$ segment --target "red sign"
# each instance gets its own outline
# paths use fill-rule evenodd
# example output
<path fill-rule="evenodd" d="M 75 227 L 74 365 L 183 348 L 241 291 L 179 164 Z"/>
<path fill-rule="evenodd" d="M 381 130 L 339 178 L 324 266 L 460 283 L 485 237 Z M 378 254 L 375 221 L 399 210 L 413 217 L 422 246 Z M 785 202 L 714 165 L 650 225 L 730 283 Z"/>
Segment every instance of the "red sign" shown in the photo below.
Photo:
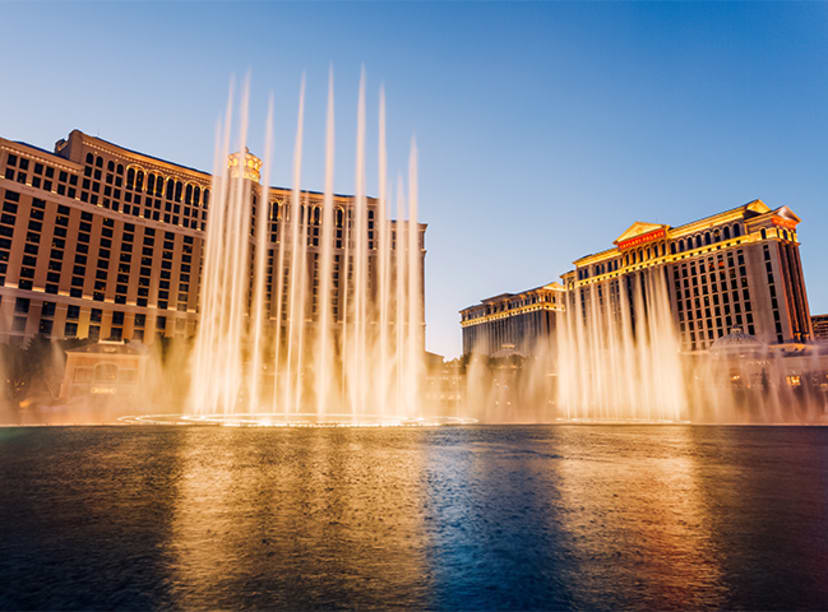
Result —
<path fill-rule="evenodd" d="M 666 233 L 665 229 L 658 229 L 642 235 L 638 236 L 619 242 L 617 245 L 619 249 L 625 249 L 637 246 L 657 240 L 665 237 Z"/>
<path fill-rule="evenodd" d="M 796 221 L 777 216 L 772 217 L 772 224 L 791 230 L 795 230 L 797 223 Z"/>

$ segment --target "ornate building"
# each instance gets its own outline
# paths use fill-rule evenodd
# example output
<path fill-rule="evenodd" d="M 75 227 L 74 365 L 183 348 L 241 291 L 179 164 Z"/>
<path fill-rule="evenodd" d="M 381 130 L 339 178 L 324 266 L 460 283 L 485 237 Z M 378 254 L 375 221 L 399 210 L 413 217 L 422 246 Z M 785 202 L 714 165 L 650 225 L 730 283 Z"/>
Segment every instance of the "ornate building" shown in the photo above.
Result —
<path fill-rule="evenodd" d="M 463 354 L 475 352 L 491 356 L 504 348 L 516 350 L 525 355 L 532 353 L 541 346 L 548 346 L 554 335 L 556 324 L 556 313 L 564 308 L 564 287 L 554 282 L 515 294 L 506 293 L 482 300 L 481 304 L 471 306 L 460 311 L 463 334 Z"/>
<path fill-rule="evenodd" d="M 562 275 L 563 286 L 553 283 L 518 294 L 502 294 L 460 311 L 464 354 L 474 351 L 492 355 L 507 343 L 529 353 L 532 343 L 555 332 L 555 313 L 580 306 L 585 314 L 591 299 L 599 301 L 599 310 L 612 303 L 613 315 L 620 317 L 622 309 L 633 322 L 635 309 L 647 309 L 648 291 L 655 292 L 654 278 L 662 279 L 668 305 L 684 352 L 702 352 L 736 326 L 768 345 L 806 343 L 814 338 L 800 256 L 796 228 L 801 220 L 786 206 L 772 209 L 758 199 L 744 205 L 679 226 L 635 222 L 613 242 L 615 247 L 574 260 L 574 269 Z M 624 309 L 619 306 L 620 295 L 626 295 L 629 303 Z M 636 294 L 643 294 L 643 300 L 637 301 Z"/>
<path fill-rule="evenodd" d="M 49 151 L 21 142 L 0 139 L 0 341 L 18 341 L 40 334 L 53 338 L 135 339 L 151 344 L 156 336 L 193 336 L 198 321 L 201 264 L 213 177 L 208 173 L 131 150 L 75 130 Z M 262 196 L 258 159 L 246 152 L 244 176 L 250 182 L 253 216 L 257 210 L 268 213 L 270 243 L 268 301 L 274 304 L 279 287 L 272 287 L 274 253 L 284 232 L 291 190 L 271 186 L 267 207 L 256 207 Z M 334 199 L 336 221 L 333 312 L 341 320 L 344 279 L 352 274 L 345 255 L 354 239 L 352 221 L 355 198 L 337 194 Z M 312 281 L 319 274 L 314 262 L 319 250 L 322 193 L 307 191 L 302 192 L 302 218 L 307 220 L 308 272 Z M 368 198 L 367 245 L 374 250 L 376 199 Z M 419 225 L 419 270 L 422 290 L 425 223 Z M 369 287 L 376 287 L 376 265 L 369 263 Z M 395 246 L 397 229 L 408 225 L 391 221 L 391 241 Z M 230 156 L 229 166 L 241 164 L 242 155 Z M 309 302 L 315 313 L 316 283 L 310 282 L 314 292 Z"/>
<path fill-rule="evenodd" d="M 813 339 L 813 335 L 796 231 L 800 219 L 786 206 L 772 209 L 759 199 L 709 217 L 678 226 L 636 222 L 614 241 L 615 247 L 575 260 L 575 269 L 562 275 L 568 294 L 579 292 L 582 303 L 588 301 L 593 293 L 587 289 L 596 286 L 614 294 L 622 282 L 631 288 L 635 277 L 656 272 L 663 276 L 674 321 L 679 332 L 682 350 L 688 352 L 704 351 L 734 327 L 739 327 L 766 344 L 802 343 Z"/>

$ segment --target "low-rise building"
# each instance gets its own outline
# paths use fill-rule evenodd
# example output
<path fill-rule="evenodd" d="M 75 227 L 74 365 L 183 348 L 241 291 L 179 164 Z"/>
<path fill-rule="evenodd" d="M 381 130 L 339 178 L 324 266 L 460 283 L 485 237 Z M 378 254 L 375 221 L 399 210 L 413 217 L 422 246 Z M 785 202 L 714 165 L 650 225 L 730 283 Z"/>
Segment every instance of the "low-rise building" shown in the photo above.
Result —
<path fill-rule="evenodd" d="M 492 356 L 506 346 L 526 355 L 549 348 L 554 335 L 557 313 L 564 309 L 564 287 L 557 282 L 553 282 L 518 293 L 505 293 L 482 300 L 480 304 L 471 306 L 460 311 L 463 334 L 463 353 L 468 354 L 472 352 Z"/>
<path fill-rule="evenodd" d="M 124 399 L 136 398 L 144 388 L 148 356 L 147 348 L 139 342 L 126 342 L 109 340 L 92 343 L 66 351 L 66 362 L 60 396 L 64 400 L 97 396 Z"/>
<path fill-rule="evenodd" d="M 828 314 L 822 314 L 820 315 L 815 315 L 811 317 L 814 339 L 818 341 L 828 341 Z"/>

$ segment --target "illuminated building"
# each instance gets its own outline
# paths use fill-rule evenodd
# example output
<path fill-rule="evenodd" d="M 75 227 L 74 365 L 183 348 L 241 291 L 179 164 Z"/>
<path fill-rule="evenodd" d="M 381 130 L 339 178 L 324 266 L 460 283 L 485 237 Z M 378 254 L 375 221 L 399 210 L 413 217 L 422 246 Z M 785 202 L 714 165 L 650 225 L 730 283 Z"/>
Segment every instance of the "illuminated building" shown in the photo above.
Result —
<path fill-rule="evenodd" d="M 554 282 L 515 294 L 505 293 L 482 300 L 480 304 L 471 306 L 460 311 L 463 334 L 463 353 L 468 354 L 473 352 L 492 356 L 506 346 L 526 355 L 532 353 L 541 346 L 548 346 L 554 336 L 556 321 L 556 313 L 564 308 L 564 287 L 558 283 Z"/>
<path fill-rule="evenodd" d="M 636 222 L 615 240 L 612 248 L 574 260 L 574 269 L 562 275 L 564 286 L 554 283 L 517 294 L 502 294 L 460 311 L 464 354 L 474 351 L 490 355 L 509 343 L 523 352 L 531 352 L 530 346 L 538 336 L 546 336 L 555 332 L 555 313 L 574 306 L 575 292 L 580 292 L 580 303 L 590 301 L 593 287 L 617 296 L 621 282 L 626 284 L 625 295 L 632 296 L 635 277 L 646 271 L 663 271 L 669 298 L 669 306 L 685 352 L 702 352 L 737 326 L 769 345 L 804 343 L 814 339 L 796 232 L 800 220 L 787 206 L 772 209 L 759 200 L 679 226 Z"/>
<path fill-rule="evenodd" d="M 0 139 L 0 340 L 17 342 L 41 334 L 51 338 L 134 339 L 149 344 L 158 336 L 193 336 L 198 322 L 201 262 L 211 189 L 211 174 L 131 150 L 75 130 L 56 143 L 53 153 L 25 143 Z M 356 198 L 335 194 L 334 270 L 333 313 L 341 321 L 344 285 L 338 281 L 354 273 L 345 262 L 345 250 L 354 239 L 351 220 Z M 306 191 L 301 193 L 303 218 L 307 218 L 308 272 L 313 292 L 309 302 L 315 314 L 319 268 L 314 263 L 319 250 L 322 193 Z M 268 205 L 270 243 L 277 246 L 284 230 L 291 190 L 271 186 Z M 245 151 L 243 176 L 250 181 L 253 216 L 261 197 L 259 159 Z M 368 198 L 368 249 L 374 249 L 376 199 Z M 268 303 L 275 303 L 279 288 L 272 285 L 273 248 L 268 259 L 269 280 L 266 287 Z M 425 224 L 419 224 L 421 289 L 423 269 Z M 368 272 L 369 286 L 375 287 L 377 266 L 371 261 Z M 234 154 L 228 161 L 231 171 L 238 167 L 242 155 Z M 396 244 L 396 221 L 391 223 L 391 241 Z M 420 330 L 424 335 L 424 313 Z"/>
<path fill-rule="evenodd" d="M 590 300 L 592 285 L 617 295 L 620 283 L 626 283 L 631 296 L 634 277 L 647 271 L 663 271 L 673 318 L 680 335 L 681 347 L 684 352 L 699 352 L 708 349 L 716 339 L 729 333 L 733 327 L 739 327 L 766 344 L 804 343 L 813 339 L 813 335 L 796 231 L 800 219 L 786 206 L 772 209 L 758 199 L 742 206 L 679 226 L 636 222 L 616 239 L 613 248 L 580 258 L 574 262 L 575 268 L 562 276 L 569 295 L 580 292 L 581 301 Z"/>
<path fill-rule="evenodd" d="M 146 384 L 145 378 L 148 358 L 147 348 L 141 343 L 129 343 L 106 341 L 102 341 L 66 350 L 66 364 L 59 398 L 66 400 L 93 395 L 117 397 L 116 401 L 139 397 Z"/>
<path fill-rule="evenodd" d="M 821 315 L 815 315 L 811 317 L 814 339 L 824 341 L 828 341 L 828 314 L 823 314 Z"/>

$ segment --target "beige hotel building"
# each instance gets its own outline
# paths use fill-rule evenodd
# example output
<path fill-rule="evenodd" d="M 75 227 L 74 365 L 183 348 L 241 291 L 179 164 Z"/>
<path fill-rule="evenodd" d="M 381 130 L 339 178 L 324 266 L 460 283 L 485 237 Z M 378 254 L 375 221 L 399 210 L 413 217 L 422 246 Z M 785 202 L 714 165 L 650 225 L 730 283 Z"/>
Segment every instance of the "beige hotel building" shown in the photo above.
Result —
<path fill-rule="evenodd" d="M 632 294 L 634 276 L 650 270 L 664 275 L 674 321 L 679 332 L 683 352 L 692 353 L 706 351 L 714 341 L 738 327 L 767 345 L 794 345 L 812 341 L 813 334 L 796 230 L 800 219 L 786 206 L 772 209 L 759 199 L 744 205 L 679 226 L 636 222 L 614 241 L 614 247 L 574 260 L 574 269 L 562 275 L 565 300 L 558 298 L 556 311 L 574 307 L 576 291 L 580 293 L 581 304 L 606 291 L 618 295 L 620 284 L 627 283 L 627 296 Z M 522 315 L 526 296 L 496 296 L 461 311 L 464 352 L 475 349 L 490 354 L 500 349 L 499 343 L 478 343 L 477 338 L 492 337 L 514 344 L 516 334 L 496 336 L 496 328 L 509 329 L 508 318 Z M 589 291 L 594 285 L 601 289 L 596 293 Z"/>
<path fill-rule="evenodd" d="M 193 336 L 198 322 L 200 273 L 212 178 L 210 174 L 125 148 L 75 130 L 49 151 L 21 142 L 0 139 L 0 342 L 18 342 L 39 334 L 52 338 L 135 339 L 150 345 L 157 336 Z M 335 283 L 333 312 L 338 313 L 343 291 L 337 279 L 351 273 L 344 260 L 345 241 L 355 237 L 349 231 L 355 200 L 352 196 L 335 195 Z M 312 262 L 319 251 L 321 192 L 302 192 L 303 212 L 307 217 L 309 270 L 317 271 Z M 291 190 L 271 186 L 269 193 L 270 242 L 275 248 L 288 224 L 279 222 L 286 216 Z M 368 198 L 368 246 L 374 250 L 376 200 Z M 253 215 L 262 192 L 257 171 L 250 176 Z M 420 275 L 422 281 L 426 224 L 419 224 Z M 274 249 L 270 249 L 268 299 L 275 304 L 272 279 Z M 369 286 L 375 287 L 376 264 L 369 255 Z M 397 222 L 392 222 L 392 243 L 395 247 Z"/>

